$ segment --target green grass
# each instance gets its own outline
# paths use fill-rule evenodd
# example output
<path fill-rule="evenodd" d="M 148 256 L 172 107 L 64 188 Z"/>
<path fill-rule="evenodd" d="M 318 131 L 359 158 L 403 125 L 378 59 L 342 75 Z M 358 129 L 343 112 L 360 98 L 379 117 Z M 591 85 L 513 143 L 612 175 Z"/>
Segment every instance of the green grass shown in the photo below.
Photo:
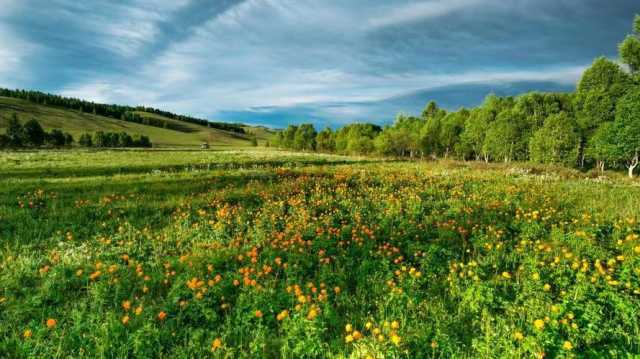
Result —
<path fill-rule="evenodd" d="M 22 122 L 35 118 L 40 122 L 44 129 L 48 131 L 55 128 L 71 133 L 77 140 L 82 133 L 93 133 L 98 131 L 113 132 L 126 132 L 132 135 L 148 135 L 155 146 L 164 147 L 196 147 L 206 141 L 213 147 L 225 148 L 250 147 L 249 137 L 225 131 L 170 119 L 154 114 L 139 112 L 143 116 L 159 118 L 178 126 L 180 131 L 144 125 L 70 110 L 37 104 L 24 100 L 12 98 L 0 97 L 0 133 L 5 131 L 8 119 L 15 113 Z M 271 138 L 272 132 L 257 128 L 247 127 L 248 132 L 256 131 L 260 134 L 259 139 L 263 143 Z"/>
<path fill-rule="evenodd" d="M 632 357 L 640 354 L 640 239 L 638 183 L 616 174 L 594 179 L 577 171 L 539 166 L 443 162 L 399 162 L 274 151 L 114 151 L 0 152 L 0 347 L 0 357 L 287 357 L 407 357 L 533 357 L 543 352 L 548 357 Z M 47 319 L 55 319 L 55 326 L 47 327 Z"/>

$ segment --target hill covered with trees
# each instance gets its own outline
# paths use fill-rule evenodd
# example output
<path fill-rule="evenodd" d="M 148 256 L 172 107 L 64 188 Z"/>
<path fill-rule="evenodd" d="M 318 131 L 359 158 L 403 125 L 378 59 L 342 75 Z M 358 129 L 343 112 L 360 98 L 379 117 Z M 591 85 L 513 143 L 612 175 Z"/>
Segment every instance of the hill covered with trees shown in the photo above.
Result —
<path fill-rule="evenodd" d="M 470 109 L 462 108 L 453 112 L 442 109 L 434 102 L 430 102 L 419 116 L 399 115 L 393 124 L 383 128 L 370 124 L 351 124 L 333 131 L 329 127 L 317 133 L 313 125 L 290 126 L 278 135 L 278 145 L 285 148 L 347 154 L 375 154 L 414 158 L 454 158 L 464 160 L 503 161 L 529 161 L 583 168 L 614 169 L 627 168 L 630 177 L 639 163 L 640 141 L 640 16 L 636 16 L 631 34 L 619 45 L 619 55 L 624 66 L 604 57 L 597 58 L 585 72 L 573 93 L 529 93 L 514 97 L 488 96 L 482 105 Z"/>

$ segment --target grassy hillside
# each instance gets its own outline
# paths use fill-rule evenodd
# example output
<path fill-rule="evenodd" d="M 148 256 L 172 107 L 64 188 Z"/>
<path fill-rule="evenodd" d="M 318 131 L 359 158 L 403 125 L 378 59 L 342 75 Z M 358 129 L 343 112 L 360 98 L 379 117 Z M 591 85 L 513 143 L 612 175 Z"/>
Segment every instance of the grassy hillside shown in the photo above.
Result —
<path fill-rule="evenodd" d="M 81 112 L 36 104 L 25 100 L 4 97 L 0 97 L 0 134 L 5 131 L 8 119 L 15 113 L 22 122 L 33 118 L 37 119 L 46 130 L 58 128 L 70 133 L 77 139 L 83 133 L 87 132 L 92 133 L 97 131 L 120 132 L 124 131 L 132 135 L 148 135 L 155 146 L 166 147 L 187 147 L 198 146 L 203 142 L 207 142 L 212 146 L 235 147 L 250 146 L 249 136 L 240 135 L 230 132 L 166 118 L 159 115 L 142 112 L 138 112 L 139 115 L 162 119 L 175 125 L 179 130 L 167 129 L 113 119 Z M 266 142 L 273 132 L 256 128 L 255 132 L 261 142 Z M 254 128 L 246 127 L 247 133 L 254 133 Z"/>

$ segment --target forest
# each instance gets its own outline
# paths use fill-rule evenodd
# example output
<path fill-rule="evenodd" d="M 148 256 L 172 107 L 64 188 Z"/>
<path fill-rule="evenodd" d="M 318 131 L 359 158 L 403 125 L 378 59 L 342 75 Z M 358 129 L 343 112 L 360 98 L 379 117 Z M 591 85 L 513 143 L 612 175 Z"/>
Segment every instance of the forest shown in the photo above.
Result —
<path fill-rule="evenodd" d="M 326 128 L 318 133 L 312 124 L 291 125 L 278 135 L 277 145 L 289 149 L 358 155 L 376 154 L 380 155 L 413 158 L 453 158 L 461 160 L 481 160 L 487 162 L 527 161 L 587 169 L 626 169 L 631 178 L 639 162 L 640 133 L 640 16 L 635 16 L 633 30 L 619 46 L 620 64 L 605 57 L 598 57 L 583 74 L 574 93 L 528 93 L 514 97 L 501 97 L 491 94 L 476 108 L 447 111 L 431 100 L 419 116 L 400 114 L 392 125 L 385 126 L 363 123 L 350 124 L 336 130 Z"/>
<path fill-rule="evenodd" d="M 103 104 L 36 91 L 26 90 L 12 90 L 4 88 L 0 88 L 0 96 L 6 97 L 17 98 L 33 102 L 38 104 L 58 107 L 117 119 L 125 121 L 139 123 L 156 127 L 167 128 L 177 130 L 181 130 L 181 126 L 177 126 L 164 120 L 146 116 L 142 116 L 135 112 L 142 112 L 159 115 L 170 119 L 210 127 L 235 133 L 244 134 L 245 132 L 241 124 L 235 124 L 219 122 L 214 122 L 183 115 L 178 115 L 171 112 L 165 111 L 150 107 L 140 106 L 135 107 L 110 104 Z"/>

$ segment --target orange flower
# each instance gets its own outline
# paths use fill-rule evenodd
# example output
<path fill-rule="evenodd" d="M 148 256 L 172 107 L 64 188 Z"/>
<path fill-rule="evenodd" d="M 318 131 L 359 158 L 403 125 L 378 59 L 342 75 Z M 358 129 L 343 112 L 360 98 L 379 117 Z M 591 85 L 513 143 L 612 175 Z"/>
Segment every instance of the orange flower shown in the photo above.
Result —
<path fill-rule="evenodd" d="M 222 347 L 222 342 L 220 338 L 217 338 L 213 340 L 211 348 L 212 351 L 215 351 L 221 347 Z"/>
<path fill-rule="evenodd" d="M 255 316 L 258 318 L 262 318 L 263 317 L 263 313 L 259 310 L 256 310 L 255 312 Z"/>
<path fill-rule="evenodd" d="M 158 315 L 158 319 L 161 321 L 162 321 L 166 318 L 167 314 L 163 311 L 160 311 Z"/>
<path fill-rule="evenodd" d="M 127 315 L 126 315 L 122 317 L 121 321 L 123 325 L 127 325 L 130 320 L 130 317 Z"/>
<path fill-rule="evenodd" d="M 125 311 L 129 311 L 131 307 L 131 305 L 130 301 L 127 300 L 122 302 L 122 306 Z"/>
<path fill-rule="evenodd" d="M 55 319 L 49 318 L 46 322 L 46 326 L 50 329 L 52 329 L 56 327 L 57 321 Z"/>
<path fill-rule="evenodd" d="M 280 321 L 281 321 L 288 317 L 289 313 L 288 310 L 284 310 L 277 315 L 277 320 Z"/>

